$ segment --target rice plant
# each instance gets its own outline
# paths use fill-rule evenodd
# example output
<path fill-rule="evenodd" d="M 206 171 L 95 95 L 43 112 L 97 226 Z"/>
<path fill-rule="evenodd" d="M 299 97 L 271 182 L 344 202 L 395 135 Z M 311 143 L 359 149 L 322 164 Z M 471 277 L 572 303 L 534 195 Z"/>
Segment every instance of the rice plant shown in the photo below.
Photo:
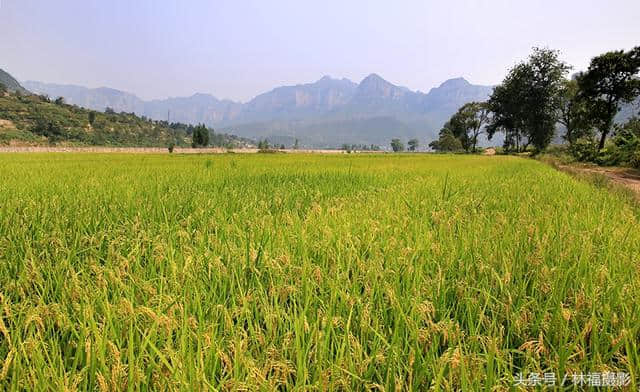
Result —
<path fill-rule="evenodd" d="M 429 390 L 511 390 L 517 374 L 623 372 L 630 375 L 630 388 L 636 389 L 640 363 L 640 210 L 623 195 L 578 180 L 536 161 L 512 157 L 425 155 L 232 154 L 208 156 L 64 154 L 0 155 L 0 390 Z"/>

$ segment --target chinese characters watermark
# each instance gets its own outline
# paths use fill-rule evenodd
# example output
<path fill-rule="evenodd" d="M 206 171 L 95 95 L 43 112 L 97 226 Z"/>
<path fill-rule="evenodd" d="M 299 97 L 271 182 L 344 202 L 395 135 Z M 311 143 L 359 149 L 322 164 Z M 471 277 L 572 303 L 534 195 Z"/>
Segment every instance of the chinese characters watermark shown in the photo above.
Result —
<path fill-rule="evenodd" d="M 515 374 L 513 386 L 535 387 L 542 386 L 552 387 L 559 386 L 566 386 L 571 385 L 583 387 L 625 387 L 631 385 L 631 378 L 629 373 L 623 372 L 598 372 L 565 374 L 562 378 L 552 372 L 548 373 L 529 373 L 525 378 L 522 372 Z"/>

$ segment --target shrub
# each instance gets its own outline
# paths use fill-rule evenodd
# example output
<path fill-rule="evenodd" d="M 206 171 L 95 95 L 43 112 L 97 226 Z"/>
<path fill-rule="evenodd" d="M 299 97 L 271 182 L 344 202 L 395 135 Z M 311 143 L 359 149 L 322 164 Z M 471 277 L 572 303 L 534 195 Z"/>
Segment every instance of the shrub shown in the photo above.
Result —
<path fill-rule="evenodd" d="M 598 158 L 598 150 L 597 146 L 593 140 L 586 138 L 582 138 L 575 141 L 569 148 L 569 153 L 576 158 L 579 162 L 596 162 Z"/>
<path fill-rule="evenodd" d="M 612 139 L 612 143 L 607 147 L 607 153 L 611 154 L 617 161 L 615 164 L 619 164 L 626 165 L 638 168 L 640 167 L 640 118 L 634 117 L 622 126 L 618 127 L 615 137 Z"/>

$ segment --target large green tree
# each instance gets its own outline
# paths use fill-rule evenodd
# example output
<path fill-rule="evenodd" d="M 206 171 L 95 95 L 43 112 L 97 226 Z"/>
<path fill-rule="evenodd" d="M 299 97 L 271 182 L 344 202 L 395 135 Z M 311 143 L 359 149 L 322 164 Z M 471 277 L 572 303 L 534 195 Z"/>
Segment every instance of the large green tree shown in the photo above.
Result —
<path fill-rule="evenodd" d="M 419 145 L 419 140 L 415 138 L 411 139 L 408 142 L 409 151 L 415 152 L 417 149 Z"/>
<path fill-rule="evenodd" d="M 592 59 L 587 71 L 581 73 L 577 76 L 580 97 L 585 101 L 588 109 L 589 117 L 600 133 L 599 150 L 604 148 L 607 137 L 613 128 L 615 115 L 619 112 L 622 104 L 632 102 L 640 93 L 640 80 L 638 76 L 640 69 L 640 47 L 636 47 L 626 52 L 622 50 L 605 53 Z"/>
<path fill-rule="evenodd" d="M 525 64 L 521 63 L 512 68 L 502 83 L 495 87 L 487 103 L 487 107 L 492 114 L 491 119 L 487 127 L 487 133 L 490 140 L 496 132 L 503 132 L 505 135 L 505 141 L 504 146 L 507 151 L 515 150 L 516 152 L 525 149 L 528 144 L 525 131 L 526 125 L 524 109 L 521 103 L 525 95 L 528 68 Z"/>
<path fill-rule="evenodd" d="M 523 150 L 531 143 L 539 152 L 547 147 L 553 137 L 558 117 L 562 85 L 566 74 L 571 67 L 559 59 L 559 52 L 548 49 L 534 48 L 527 61 L 516 65 L 509 72 L 503 83 L 495 88 L 487 104 L 492 115 L 487 128 L 487 132 L 490 138 L 498 131 L 505 132 L 506 147 L 518 150 Z"/>

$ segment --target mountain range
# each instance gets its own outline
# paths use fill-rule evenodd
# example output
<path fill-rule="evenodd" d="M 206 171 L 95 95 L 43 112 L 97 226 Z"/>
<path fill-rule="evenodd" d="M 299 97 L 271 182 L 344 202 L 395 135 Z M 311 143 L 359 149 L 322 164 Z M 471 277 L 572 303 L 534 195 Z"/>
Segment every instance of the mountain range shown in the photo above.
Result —
<path fill-rule="evenodd" d="M 22 82 L 24 87 L 35 93 L 64 98 L 68 103 L 91 109 L 102 111 L 109 107 L 118 112 L 131 112 L 154 119 L 193 124 L 204 123 L 220 131 L 254 139 L 266 138 L 273 143 L 292 144 L 297 138 L 302 145 L 317 147 L 335 147 L 345 143 L 386 145 L 393 136 L 405 139 L 416 137 L 425 145 L 436 137 L 441 126 L 459 107 L 468 102 L 486 100 L 492 90 L 491 86 L 474 85 L 462 78 L 451 79 L 425 93 L 392 84 L 376 74 L 371 74 L 358 83 L 345 79 L 336 79 L 326 76 L 313 83 L 279 87 L 257 96 L 246 103 L 218 99 L 211 95 L 199 93 L 191 96 L 145 101 L 133 94 L 109 88 L 88 88 L 79 86 L 52 84 L 33 81 Z"/>

